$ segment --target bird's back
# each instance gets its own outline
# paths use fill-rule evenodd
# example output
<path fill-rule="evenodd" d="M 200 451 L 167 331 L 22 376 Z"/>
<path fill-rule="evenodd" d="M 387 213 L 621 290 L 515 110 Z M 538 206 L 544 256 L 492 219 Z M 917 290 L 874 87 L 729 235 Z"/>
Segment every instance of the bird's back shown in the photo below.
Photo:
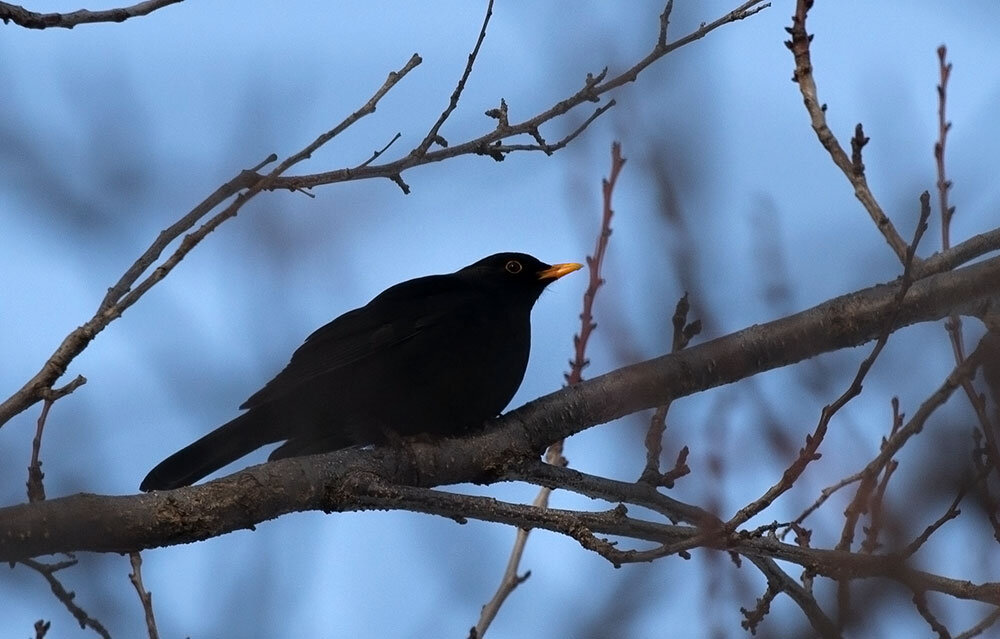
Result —
<path fill-rule="evenodd" d="M 423 277 L 392 287 L 361 308 L 341 316 L 313 333 L 294 355 L 288 366 L 273 380 L 244 404 L 244 408 L 283 415 L 291 442 L 279 456 L 324 450 L 349 443 L 364 444 L 384 441 L 387 434 L 454 434 L 476 427 L 505 408 L 523 379 L 530 348 L 530 305 L 507 305 L 487 291 L 452 275 Z"/>

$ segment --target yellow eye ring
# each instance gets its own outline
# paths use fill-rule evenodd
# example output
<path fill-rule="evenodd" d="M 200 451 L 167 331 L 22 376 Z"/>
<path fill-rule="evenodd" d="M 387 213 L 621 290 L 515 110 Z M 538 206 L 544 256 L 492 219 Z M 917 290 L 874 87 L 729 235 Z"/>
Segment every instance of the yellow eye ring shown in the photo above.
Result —
<path fill-rule="evenodd" d="M 521 272 L 523 268 L 521 263 L 516 260 L 511 260 L 506 263 L 505 268 L 506 271 L 511 274 L 517 274 Z"/>

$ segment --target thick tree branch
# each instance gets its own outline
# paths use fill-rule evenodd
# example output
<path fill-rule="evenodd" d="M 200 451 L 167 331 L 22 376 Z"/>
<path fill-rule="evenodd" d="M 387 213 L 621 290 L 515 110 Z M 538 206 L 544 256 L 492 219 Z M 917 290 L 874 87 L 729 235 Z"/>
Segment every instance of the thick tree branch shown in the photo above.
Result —
<path fill-rule="evenodd" d="M 479 435 L 430 444 L 417 442 L 401 449 L 350 450 L 259 465 L 203 485 L 144 495 L 113 497 L 83 494 L 0 509 L 0 561 L 75 550 L 122 552 L 200 540 L 257 524 L 290 512 L 306 510 L 354 510 L 362 508 L 350 487 L 378 482 L 425 487 L 472 481 L 489 482 L 503 477 L 511 466 L 536 457 L 552 442 L 601 423 L 675 399 L 834 350 L 855 346 L 878 337 L 888 315 L 898 308 L 893 329 L 920 322 L 935 321 L 954 312 L 980 316 L 1000 304 L 1000 257 L 995 258 L 913 283 L 901 304 L 897 300 L 900 283 L 884 284 L 830 300 L 812 309 L 615 371 L 535 400 L 500 419 L 493 428 Z"/>

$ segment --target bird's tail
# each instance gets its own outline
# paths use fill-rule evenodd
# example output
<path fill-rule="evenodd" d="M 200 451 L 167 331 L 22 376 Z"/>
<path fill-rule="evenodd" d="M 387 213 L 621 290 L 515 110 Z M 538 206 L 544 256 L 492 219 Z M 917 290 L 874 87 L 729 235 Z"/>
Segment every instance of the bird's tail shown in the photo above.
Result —
<path fill-rule="evenodd" d="M 222 467 L 265 445 L 286 438 L 276 434 L 267 412 L 258 409 L 249 411 L 225 424 L 165 459 L 150 471 L 139 486 L 141 491 L 167 490 L 189 485 Z"/>

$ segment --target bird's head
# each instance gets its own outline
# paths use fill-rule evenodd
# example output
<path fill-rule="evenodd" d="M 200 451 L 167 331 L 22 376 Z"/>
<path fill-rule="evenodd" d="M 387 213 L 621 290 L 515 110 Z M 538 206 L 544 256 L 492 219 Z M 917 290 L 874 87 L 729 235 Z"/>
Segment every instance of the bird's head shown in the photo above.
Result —
<path fill-rule="evenodd" d="M 564 276 L 581 268 L 582 264 L 574 263 L 547 264 L 528 254 L 513 252 L 505 252 L 489 256 L 459 270 L 456 275 L 473 281 L 478 284 L 495 288 L 499 293 L 526 300 L 533 304 L 547 285 Z"/>

